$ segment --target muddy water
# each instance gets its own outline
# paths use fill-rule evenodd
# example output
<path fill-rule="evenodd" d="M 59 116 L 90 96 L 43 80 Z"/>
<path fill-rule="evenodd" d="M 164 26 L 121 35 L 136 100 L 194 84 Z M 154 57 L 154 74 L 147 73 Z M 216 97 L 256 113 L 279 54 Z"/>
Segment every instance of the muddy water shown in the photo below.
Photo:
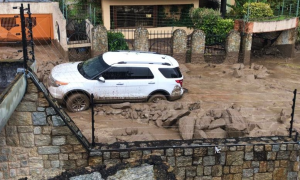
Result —
<path fill-rule="evenodd" d="M 257 64 L 264 65 L 268 70 L 268 76 L 264 79 L 257 79 L 249 80 L 243 77 L 239 78 L 233 77 L 233 70 L 231 65 L 216 65 L 215 67 L 204 65 L 187 64 L 181 65 L 185 69 L 183 86 L 189 90 L 181 99 L 177 101 L 183 104 L 199 101 L 201 101 L 201 108 L 205 111 L 222 107 L 227 108 L 237 103 L 242 108 L 241 112 L 244 118 L 252 122 L 259 123 L 264 127 L 267 134 L 274 130 L 274 128 L 279 129 L 287 136 L 288 131 L 285 129 L 289 127 L 289 119 L 283 124 L 278 124 L 277 120 L 281 111 L 284 110 L 288 116 L 291 112 L 291 107 L 294 89 L 298 88 L 300 92 L 300 65 L 299 61 L 295 61 L 283 59 L 271 59 L 266 58 L 253 61 Z M 159 128 L 153 124 L 144 124 L 138 123 L 120 116 L 95 115 L 96 127 L 96 141 L 103 142 L 112 143 L 116 141 L 133 141 L 156 140 L 181 139 L 176 128 L 171 129 Z M 91 139 L 91 124 L 90 111 L 73 114 L 70 114 L 85 136 Z M 138 133 L 134 135 L 115 138 L 113 131 L 127 128 L 134 128 L 138 129 Z M 300 130 L 300 108 L 299 102 L 296 107 L 295 118 L 296 124 L 294 126 Z M 246 66 L 244 70 L 244 75 L 255 74 L 255 71 Z"/>

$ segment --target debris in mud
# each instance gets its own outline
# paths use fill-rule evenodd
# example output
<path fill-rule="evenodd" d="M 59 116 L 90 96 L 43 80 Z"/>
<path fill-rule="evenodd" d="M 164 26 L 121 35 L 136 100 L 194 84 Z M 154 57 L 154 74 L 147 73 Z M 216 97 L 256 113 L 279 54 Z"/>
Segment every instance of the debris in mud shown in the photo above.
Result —
<path fill-rule="evenodd" d="M 252 63 L 250 67 L 250 70 L 244 71 L 244 66 L 242 63 L 232 64 L 233 73 L 233 77 L 237 78 L 241 78 L 243 77 L 245 78 L 247 82 L 252 82 L 252 80 L 257 79 L 266 79 L 269 74 L 267 68 L 262 65 L 260 65 Z"/>

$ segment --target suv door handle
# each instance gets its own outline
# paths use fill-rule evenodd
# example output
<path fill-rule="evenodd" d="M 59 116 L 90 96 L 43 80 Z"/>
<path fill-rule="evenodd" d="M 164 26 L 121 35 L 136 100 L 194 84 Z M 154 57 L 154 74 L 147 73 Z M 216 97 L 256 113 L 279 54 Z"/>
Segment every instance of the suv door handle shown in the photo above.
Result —
<path fill-rule="evenodd" d="M 155 84 L 155 82 L 150 82 L 147 84 Z"/>
<path fill-rule="evenodd" d="M 115 84 L 117 85 L 124 85 L 124 83 L 120 83 L 122 82 Z"/>

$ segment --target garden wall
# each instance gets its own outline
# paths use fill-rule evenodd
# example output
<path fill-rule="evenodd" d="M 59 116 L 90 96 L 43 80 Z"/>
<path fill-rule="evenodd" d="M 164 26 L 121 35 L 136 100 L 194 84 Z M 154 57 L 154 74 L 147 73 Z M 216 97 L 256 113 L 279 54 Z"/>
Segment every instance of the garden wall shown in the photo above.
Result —
<path fill-rule="evenodd" d="M 126 164 L 130 163 L 134 166 L 140 165 L 152 155 L 159 156 L 165 165 L 168 166 L 168 172 L 174 173 L 177 179 L 197 179 L 232 180 L 234 179 L 253 180 L 296 179 L 300 175 L 299 170 L 299 153 L 300 145 L 291 141 L 291 139 L 282 137 L 265 137 L 261 138 L 221 139 L 212 139 L 188 141 L 172 141 L 145 143 L 139 145 L 134 143 L 120 143 L 118 148 L 108 147 L 104 146 L 102 151 L 90 153 L 89 165 L 102 164 L 110 167 L 121 163 Z"/>
<path fill-rule="evenodd" d="M 182 29 L 177 29 L 173 31 L 171 40 L 170 41 L 170 46 L 171 50 L 170 54 L 180 63 L 185 63 L 189 62 L 194 63 L 205 63 L 204 57 L 205 53 L 205 33 L 200 30 L 194 30 L 192 34 L 188 37 L 186 31 Z M 224 64 L 225 63 L 233 64 L 238 62 L 238 57 L 240 46 L 240 34 L 236 31 L 232 30 L 228 36 L 224 45 L 224 51 L 226 52 Z M 93 28 L 92 49 L 92 55 L 95 56 L 103 53 L 108 51 L 107 29 L 103 26 L 97 26 Z M 139 51 L 149 51 L 150 47 L 149 42 L 149 33 L 147 29 L 143 28 L 139 28 L 134 31 L 134 50 Z M 161 37 L 156 41 L 166 41 L 167 38 Z M 188 38 L 190 42 L 190 47 L 188 47 Z M 159 32 L 157 34 L 165 34 Z M 214 47 L 217 49 L 220 47 Z M 168 44 L 169 42 L 162 45 Z M 213 46 L 209 48 L 214 48 Z M 161 47 L 162 49 L 165 47 Z"/>

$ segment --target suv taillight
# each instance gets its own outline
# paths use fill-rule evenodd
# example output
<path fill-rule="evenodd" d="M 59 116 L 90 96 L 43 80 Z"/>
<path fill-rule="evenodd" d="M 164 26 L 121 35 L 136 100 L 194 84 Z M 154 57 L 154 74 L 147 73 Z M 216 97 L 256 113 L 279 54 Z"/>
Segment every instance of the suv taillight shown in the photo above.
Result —
<path fill-rule="evenodd" d="M 183 80 L 175 80 L 177 84 L 178 82 L 182 88 Z"/>

